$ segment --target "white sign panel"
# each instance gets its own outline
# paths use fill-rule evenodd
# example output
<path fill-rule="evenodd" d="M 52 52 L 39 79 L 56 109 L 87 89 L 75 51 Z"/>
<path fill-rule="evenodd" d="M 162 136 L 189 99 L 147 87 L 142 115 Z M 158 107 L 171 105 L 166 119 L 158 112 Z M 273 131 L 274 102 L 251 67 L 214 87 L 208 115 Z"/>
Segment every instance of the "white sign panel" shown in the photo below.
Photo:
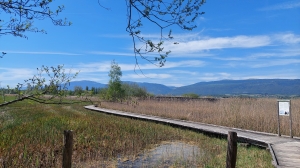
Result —
<path fill-rule="evenodd" d="M 290 112 L 290 102 L 288 101 L 279 101 L 278 104 L 279 102 L 278 106 L 279 104 L 279 115 L 288 116 L 289 116 Z"/>

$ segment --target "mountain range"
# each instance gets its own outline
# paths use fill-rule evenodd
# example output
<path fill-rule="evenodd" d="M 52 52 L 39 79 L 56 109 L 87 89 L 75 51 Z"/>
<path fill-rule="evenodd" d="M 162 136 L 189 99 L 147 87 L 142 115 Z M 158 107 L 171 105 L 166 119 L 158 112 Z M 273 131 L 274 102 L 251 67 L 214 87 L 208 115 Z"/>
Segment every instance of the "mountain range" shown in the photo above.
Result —
<path fill-rule="evenodd" d="M 180 87 L 166 86 L 161 84 L 153 83 L 142 83 L 138 82 L 124 81 L 124 83 L 135 83 L 141 87 L 145 88 L 148 92 L 157 95 L 174 95 L 176 96 L 188 93 L 193 93 L 204 96 L 211 95 L 211 96 L 222 95 L 240 95 L 244 94 L 251 95 L 255 94 L 264 95 L 285 95 L 289 96 L 294 95 L 300 95 L 300 79 L 250 79 L 246 80 L 225 80 L 206 82 L 201 82 L 190 85 Z M 97 88 L 104 88 L 108 85 L 90 81 L 85 80 L 83 81 L 75 81 L 70 83 L 69 89 L 73 90 L 75 86 L 81 86 L 84 90 L 87 86 L 90 88 L 94 87 Z"/>

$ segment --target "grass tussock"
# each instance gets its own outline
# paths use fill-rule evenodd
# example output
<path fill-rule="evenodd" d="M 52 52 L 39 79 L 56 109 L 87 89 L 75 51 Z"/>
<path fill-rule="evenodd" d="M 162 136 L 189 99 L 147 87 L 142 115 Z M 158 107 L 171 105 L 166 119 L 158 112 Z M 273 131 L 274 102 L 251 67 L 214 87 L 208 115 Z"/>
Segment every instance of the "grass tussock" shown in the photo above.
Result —
<path fill-rule="evenodd" d="M 272 98 L 227 98 L 225 99 L 218 99 L 215 101 L 210 101 L 198 99 L 186 100 L 184 101 L 176 99 L 172 100 L 164 100 L 160 99 L 152 100 L 141 100 L 133 105 L 129 105 L 126 103 L 120 103 L 104 102 L 100 105 L 105 108 L 109 108 L 131 112 L 158 116 L 199 122 L 224 126 L 271 133 L 277 134 L 278 126 L 278 118 L 277 99 Z M 300 99 L 291 99 L 293 127 L 293 135 L 300 137 Z M 282 116 L 280 117 L 281 135 L 289 135 L 290 126 L 289 117 Z"/>

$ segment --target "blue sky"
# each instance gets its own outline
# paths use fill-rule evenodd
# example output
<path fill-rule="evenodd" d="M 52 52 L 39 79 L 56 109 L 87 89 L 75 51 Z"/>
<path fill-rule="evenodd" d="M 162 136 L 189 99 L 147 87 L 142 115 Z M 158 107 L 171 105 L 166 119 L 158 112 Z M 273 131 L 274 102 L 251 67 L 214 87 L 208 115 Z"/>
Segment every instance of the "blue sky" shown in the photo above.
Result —
<path fill-rule="evenodd" d="M 265 0 L 255 1 L 250 0 L 216 1 L 207 0 L 200 10 L 206 13 L 196 20 L 197 28 L 192 31 L 184 31 L 176 27 L 172 27 L 174 39 L 173 41 L 165 41 L 164 48 L 172 51 L 168 58 L 165 66 L 161 68 L 139 58 L 138 62 L 142 72 L 135 70 L 135 60 L 132 39 L 125 30 L 127 21 L 125 1 L 114 1 L 102 0 L 102 5 L 111 9 L 107 11 L 98 5 L 97 0 L 81 1 L 61 1 L 54 1 L 58 5 L 65 4 L 66 10 L 59 15 L 68 18 L 73 24 L 68 27 L 53 26 L 50 20 L 36 20 L 35 25 L 46 30 L 48 34 L 34 33 L 26 33 L 28 39 L 6 35 L 0 36 L 0 50 L 7 53 L 4 58 L 0 59 L 0 79 L 2 88 L 8 85 L 13 86 L 20 83 L 36 74 L 36 69 L 43 65 L 50 66 L 55 66 L 63 64 L 66 69 L 74 73 L 79 71 L 79 76 L 74 80 L 90 80 L 102 83 L 107 83 L 109 79 L 108 75 L 111 61 L 115 60 L 121 68 L 123 73 L 122 80 L 127 81 L 158 83 L 170 86 L 181 86 L 193 84 L 198 82 L 231 79 L 235 80 L 244 79 L 300 79 L 300 1 Z M 144 36 L 157 40 L 159 36 L 159 29 L 153 25 L 145 24 L 142 32 Z M 174 41 L 180 42 L 174 46 Z"/>

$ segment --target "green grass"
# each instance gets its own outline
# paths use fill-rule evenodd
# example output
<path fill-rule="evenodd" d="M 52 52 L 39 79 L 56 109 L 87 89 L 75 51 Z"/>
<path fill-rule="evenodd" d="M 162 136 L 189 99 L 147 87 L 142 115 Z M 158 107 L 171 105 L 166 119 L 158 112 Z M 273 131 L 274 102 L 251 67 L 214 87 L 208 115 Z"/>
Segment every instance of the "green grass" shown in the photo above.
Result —
<path fill-rule="evenodd" d="M 2 95 L 2 93 L 0 93 L 0 104 L 2 104 L 2 103 L 11 101 L 16 99 L 18 97 L 14 96 L 6 96 L 8 95 L 5 96 L 5 102 L 4 99 Z"/>
<path fill-rule="evenodd" d="M 89 167 L 94 160 L 113 168 L 119 155 L 123 158 L 133 159 L 140 153 L 164 141 L 180 141 L 193 144 L 197 146 L 206 153 L 203 157 L 195 159 L 197 167 L 225 167 L 227 141 L 215 138 L 211 138 L 195 132 L 172 127 L 155 123 L 113 116 L 86 110 L 82 107 L 85 104 L 63 105 L 47 105 L 35 103 L 29 100 L 16 103 L 0 108 L 0 167 L 61 167 L 63 143 L 63 130 L 74 130 L 74 143 L 73 162 L 74 166 L 85 165 L 81 167 Z M 272 167 L 271 162 L 271 157 L 268 151 L 260 149 L 254 147 L 246 148 L 238 146 L 238 154 L 237 167 Z M 174 167 L 183 167 L 185 166 L 177 163 Z"/>

